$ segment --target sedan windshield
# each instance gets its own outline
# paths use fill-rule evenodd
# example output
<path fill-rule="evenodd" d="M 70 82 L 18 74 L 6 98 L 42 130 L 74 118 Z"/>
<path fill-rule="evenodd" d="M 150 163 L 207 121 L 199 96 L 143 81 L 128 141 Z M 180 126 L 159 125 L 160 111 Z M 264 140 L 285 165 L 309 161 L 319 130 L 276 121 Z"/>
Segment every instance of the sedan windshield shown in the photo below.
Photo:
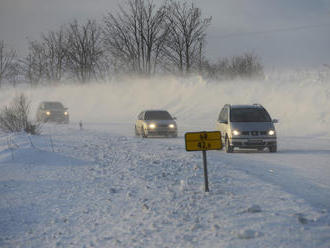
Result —
<path fill-rule="evenodd" d="M 172 120 L 172 118 L 170 114 L 166 111 L 149 111 L 145 113 L 145 120 Z"/>
<path fill-rule="evenodd" d="M 64 108 L 62 104 L 59 102 L 46 102 L 45 104 L 45 108 L 48 109 L 62 109 Z"/>
<path fill-rule="evenodd" d="M 233 108 L 235 109 L 231 109 L 230 116 L 231 121 L 234 122 L 271 122 L 271 119 L 269 115 L 264 109 L 250 108 Z"/>

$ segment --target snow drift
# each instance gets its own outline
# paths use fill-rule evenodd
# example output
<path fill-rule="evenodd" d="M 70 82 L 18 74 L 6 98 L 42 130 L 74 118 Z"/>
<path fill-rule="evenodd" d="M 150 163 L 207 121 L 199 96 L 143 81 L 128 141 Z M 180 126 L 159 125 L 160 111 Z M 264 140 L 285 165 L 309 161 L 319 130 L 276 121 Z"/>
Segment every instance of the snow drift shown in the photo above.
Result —
<path fill-rule="evenodd" d="M 197 76 L 187 78 L 163 77 L 149 79 L 135 78 L 127 78 L 110 82 L 92 83 L 84 85 L 70 84 L 70 83 L 52 87 L 22 88 L 12 88 L 2 89 L 0 93 L 0 102 L 1 106 L 8 103 L 16 95 L 23 92 L 32 100 L 32 117 L 35 117 L 35 110 L 39 102 L 45 100 L 60 100 L 69 109 L 71 121 L 81 121 L 93 123 L 128 122 L 133 124 L 138 113 L 144 109 L 168 109 L 178 120 L 179 125 L 200 129 L 214 129 L 217 117 L 222 106 L 227 103 L 236 104 L 245 104 L 260 103 L 269 111 L 272 117 L 281 120 L 277 127 L 279 133 L 288 136 L 312 135 L 323 136 L 329 136 L 330 116 L 330 72 L 315 72 L 301 71 L 303 72 L 277 73 L 271 73 L 263 80 L 248 80 L 225 81 L 218 82 L 205 80 L 201 77 Z"/>

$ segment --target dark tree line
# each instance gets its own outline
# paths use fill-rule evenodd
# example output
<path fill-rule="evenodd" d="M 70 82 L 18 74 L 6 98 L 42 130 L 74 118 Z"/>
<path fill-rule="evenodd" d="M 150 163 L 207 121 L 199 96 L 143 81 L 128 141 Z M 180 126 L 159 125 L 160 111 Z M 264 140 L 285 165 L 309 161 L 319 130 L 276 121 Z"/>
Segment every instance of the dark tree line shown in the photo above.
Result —
<path fill-rule="evenodd" d="M 262 67 L 258 58 L 252 54 L 247 54 L 229 59 L 224 59 L 216 63 L 209 63 L 204 55 L 207 29 L 211 22 L 211 17 L 203 18 L 201 9 L 190 3 L 172 0 L 164 2 L 161 6 L 157 6 L 148 0 L 129 0 L 125 5 L 121 5 L 116 13 L 108 13 L 101 24 L 93 20 L 88 20 L 82 24 L 75 21 L 62 26 L 58 31 L 51 31 L 46 34 L 42 34 L 40 40 L 30 41 L 28 55 L 24 58 L 18 58 L 13 50 L 7 51 L 4 43 L 0 41 L 0 87 L 3 80 L 13 84 L 20 80 L 32 84 L 38 84 L 42 82 L 59 82 L 65 79 L 71 79 L 81 82 L 87 82 L 91 80 L 104 79 L 113 75 L 129 73 L 148 76 L 158 73 L 169 73 L 182 75 L 197 72 L 209 77 L 218 78 L 232 78 L 236 76 L 251 76 L 262 73 Z"/>
<path fill-rule="evenodd" d="M 81 82 L 86 82 L 93 79 L 97 79 L 101 69 L 101 63 L 104 52 L 102 44 L 102 36 L 101 27 L 95 21 L 89 20 L 84 24 L 80 25 L 76 20 L 63 27 L 58 31 L 52 31 L 47 34 L 43 34 L 40 41 L 32 41 L 29 45 L 29 53 L 27 57 L 21 60 L 23 74 L 28 82 L 36 84 L 42 81 L 50 81 L 54 82 L 61 81 L 63 77 L 76 79 Z"/>
<path fill-rule="evenodd" d="M 264 78 L 263 67 L 259 58 L 256 54 L 252 53 L 244 53 L 243 55 L 235 56 L 228 58 L 220 59 L 215 63 L 211 63 L 205 59 L 203 62 L 202 70 L 201 72 L 205 77 L 220 80 L 225 80 L 239 78 Z"/>

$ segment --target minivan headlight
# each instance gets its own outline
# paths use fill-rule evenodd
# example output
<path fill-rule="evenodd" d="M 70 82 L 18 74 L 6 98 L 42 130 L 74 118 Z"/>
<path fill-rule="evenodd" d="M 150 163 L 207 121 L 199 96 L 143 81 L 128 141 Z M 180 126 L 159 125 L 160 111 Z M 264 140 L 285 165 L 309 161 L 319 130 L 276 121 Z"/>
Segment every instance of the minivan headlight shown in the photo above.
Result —
<path fill-rule="evenodd" d="M 233 130 L 232 133 L 235 137 L 236 136 L 240 135 L 240 132 L 237 130 Z"/>
<path fill-rule="evenodd" d="M 169 124 L 169 128 L 173 129 L 174 127 L 175 129 L 175 125 L 173 124 Z"/>
<path fill-rule="evenodd" d="M 47 115 L 49 116 L 51 113 L 50 111 L 47 111 L 46 114 Z"/>
<path fill-rule="evenodd" d="M 64 112 L 64 115 L 68 115 L 68 112 Z"/>
<path fill-rule="evenodd" d="M 156 128 L 156 125 L 154 123 L 150 123 L 152 124 L 149 124 L 149 128 L 152 129 Z"/>
<path fill-rule="evenodd" d="M 268 135 L 273 136 L 275 135 L 275 131 L 273 130 L 269 130 L 268 133 Z"/>

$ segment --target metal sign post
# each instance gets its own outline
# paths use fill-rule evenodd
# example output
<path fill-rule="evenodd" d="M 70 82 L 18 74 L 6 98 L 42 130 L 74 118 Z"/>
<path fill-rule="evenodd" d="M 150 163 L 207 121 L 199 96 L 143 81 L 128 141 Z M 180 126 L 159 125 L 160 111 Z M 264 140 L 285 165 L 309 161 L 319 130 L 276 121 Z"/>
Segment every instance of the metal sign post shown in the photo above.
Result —
<path fill-rule="evenodd" d="M 208 180 L 207 163 L 206 151 L 209 150 L 222 150 L 221 133 L 218 131 L 214 131 L 208 132 L 204 131 L 202 132 L 189 132 L 185 134 L 185 139 L 186 151 L 202 151 L 203 157 L 204 174 L 205 184 L 205 192 L 209 192 Z"/>
<path fill-rule="evenodd" d="M 202 151 L 203 155 L 203 159 L 204 171 L 205 187 L 205 192 L 209 192 L 208 179 L 207 164 L 206 151 L 204 150 Z"/>

